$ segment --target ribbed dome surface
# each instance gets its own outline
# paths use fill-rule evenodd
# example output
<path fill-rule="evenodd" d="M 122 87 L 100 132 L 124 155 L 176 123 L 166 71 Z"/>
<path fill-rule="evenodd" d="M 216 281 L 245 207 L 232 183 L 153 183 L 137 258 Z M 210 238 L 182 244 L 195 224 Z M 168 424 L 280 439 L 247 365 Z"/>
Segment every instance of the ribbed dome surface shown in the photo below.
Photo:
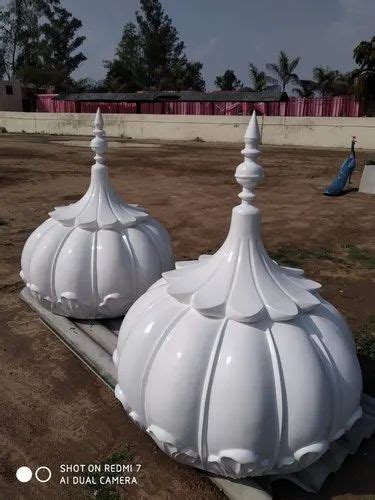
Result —
<path fill-rule="evenodd" d="M 88 191 L 78 202 L 65 207 L 59 207 L 50 213 L 51 217 L 32 233 L 24 246 L 21 262 L 21 276 L 28 287 L 47 308 L 58 314 L 87 319 L 119 316 L 124 314 L 133 302 L 153 283 L 161 277 L 162 272 L 172 268 L 173 260 L 169 236 L 166 230 L 144 210 L 134 205 L 126 205 L 115 192 L 110 182 L 103 156 L 107 148 L 101 116 L 99 110 L 96 117 L 94 131 L 96 135 L 91 144 L 92 149 L 96 152 L 95 163 L 92 168 L 91 182 Z"/>
<path fill-rule="evenodd" d="M 156 285 L 134 304 L 123 323 L 118 344 L 118 384 L 116 394 L 132 418 L 153 437 L 159 446 L 174 458 L 225 476 L 240 477 L 298 470 L 313 462 L 362 415 L 358 402 L 361 391 L 361 378 L 351 334 L 343 319 L 335 309 L 324 301 L 310 313 L 300 314 L 294 321 L 274 322 L 269 318 L 254 324 L 238 322 L 227 318 L 204 317 L 189 306 L 180 303 L 168 295 L 166 283 Z"/>
<path fill-rule="evenodd" d="M 191 262 L 177 264 L 175 271 L 168 272 L 133 305 L 122 324 L 114 357 L 118 370 L 117 396 L 130 416 L 151 436 L 162 450 L 179 461 L 222 475 L 235 478 L 301 470 L 319 458 L 335 440 L 348 430 L 362 414 L 360 404 L 362 381 L 354 344 L 349 328 L 337 310 L 321 298 L 317 292 L 318 284 L 305 278 L 302 271 L 279 266 L 270 259 L 261 243 L 259 210 L 252 206 L 253 188 L 262 178 L 262 169 L 255 161 L 258 154 L 259 131 L 254 114 L 246 133 L 245 162 L 237 168 L 236 177 L 243 189 L 240 195 L 243 203 L 233 209 L 231 225 L 227 239 L 216 254 Z"/>
<path fill-rule="evenodd" d="M 21 276 L 29 288 L 47 308 L 58 314 L 80 318 L 116 317 L 124 314 L 133 302 L 153 283 L 160 278 L 161 273 L 171 266 L 171 254 L 167 232 L 154 220 L 150 218 L 134 227 L 124 228 L 120 231 L 106 230 L 89 231 L 77 227 L 63 226 L 53 219 L 48 219 L 30 236 L 23 250 L 21 263 L 22 267 Z"/>

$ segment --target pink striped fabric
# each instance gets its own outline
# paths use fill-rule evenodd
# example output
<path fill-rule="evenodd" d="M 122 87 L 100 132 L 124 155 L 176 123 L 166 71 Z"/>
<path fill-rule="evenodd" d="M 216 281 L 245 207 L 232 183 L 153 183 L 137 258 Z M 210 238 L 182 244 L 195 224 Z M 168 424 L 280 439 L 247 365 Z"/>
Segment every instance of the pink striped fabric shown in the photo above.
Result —
<path fill-rule="evenodd" d="M 336 97 L 307 99 L 291 97 L 288 102 L 209 102 L 196 102 L 170 101 L 140 104 L 140 112 L 144 114 L 170 114 L 193 115 L 224 115 L 228 116 L 245 115 L 250 115 L 255 109 L 258 114 L 268 116 L 287 116 L 338 117 L 358 117 L 363 116 L 363 105 L 351 96 L 338 96 Z M 118 102 L 92 102 L 58 101 L 52 99 L 58 94 L 40 94 L 36 96 L 37 102 L 37 112 L 71 112 L 94 113 L 99 105 L 103 113 L 136 113 L 136 103 Z"/>

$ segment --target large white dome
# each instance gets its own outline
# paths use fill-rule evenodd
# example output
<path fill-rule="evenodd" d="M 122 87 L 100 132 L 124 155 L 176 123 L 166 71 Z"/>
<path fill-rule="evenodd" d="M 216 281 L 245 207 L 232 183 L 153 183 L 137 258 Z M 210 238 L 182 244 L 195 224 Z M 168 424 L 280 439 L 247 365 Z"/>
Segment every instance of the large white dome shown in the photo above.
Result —
<path fill-rule="evenodd" d="M 198 261 L 177 264 L 177 270 L 168 272 L 132 306 L 121 327 L 114 361 L 118 368 L 117 396 L 132 419 L 140 425 L 166 453 L 177 460 L 211 472 L 234 478 L 299 471 L 315 461 L 326 451 L 330 444 L 348 430 L 361 415 L 362 380 L 351 333 L 345 321 L 335 308 L 322 299 L 316 291 L 320 285 L 305 278 L 301 270 L 279 266 L 269 258 L 261 242 L 259 210 L 251 204 L 254 186 L 262 179 L 262 169 L 255 161 L 258 155 L 259 131 L 254 114 L 245 136 L 244 162 L 236 170 L 237 181 L 243 186 L 241 205 L 233 209 L 231 225 L 227 240 L 214 256 L 204 256 Z"/>
<path fill-rule="evenodd" d="M 125 204 L 115 192 L 110 182 L 107 168 L 104 163 L 104 154 L 108 148 L 103 129 L 103 122 L 99 109 L 95 121 L 94 138 L 91 142 L 92 149 L 96 152 L 95 163 L 92 167 L 91 182 L 88 191 L 77 203 L 55 209 L 47 220 L 30 235 L 23 249 L 21 263 L 21 275 L 27 286 L 45 307 L 58 314 L 87 319 L 119 316 L 124 314 L 129 307 L 152 284 L 161 277 L 162 272 L 173 268 L 173 259 L 169 235 L 166 230 L 143 209 L 135 205 Z"/>

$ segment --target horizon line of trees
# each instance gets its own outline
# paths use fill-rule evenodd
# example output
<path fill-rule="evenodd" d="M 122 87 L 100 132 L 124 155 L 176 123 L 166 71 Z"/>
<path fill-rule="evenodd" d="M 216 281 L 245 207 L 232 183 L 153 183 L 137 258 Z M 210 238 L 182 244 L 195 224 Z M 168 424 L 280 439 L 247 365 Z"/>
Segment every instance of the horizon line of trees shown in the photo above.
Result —
<path fill-rule="evenodd" d="M 250 86 L 245 86 L 236 76 L 233 70 L 229 69 L 222 75 L 217 76 L 214 84 L 221 90 L 253 91 L 260 92 L 275 88 L 285 92 L 293 85 L 292 92 L 297 96 L 303 98 L 324 97 L 346 95 L 354 95 L 358 98 L 365 98 L 367 94 L 372 93 L 372 97 L 375 97 L 375 35 L 370 42 L 362 41 L 353 51 L 354 60 L 361 67 L 345 73 L 322 66 L 313 67 L 313 79 L 300 79 L 296 71 L 300 58 L 291 59 L 284 51 L 280 51 L 277 62 L 265 64 L 266 69 L 272 74 L 268 75 L 264 70 L 259 69 L 253 64 L 249 62 L 248 74 Z"/>
<path fill-rule="evenodd" d="M 40 89 L 54 89 L 58 92 L 108 91 L 117 92 L 133 92 L 141 90 L 205 90 L 205 82 L 202 75 L 202 62 L 190 61 L 185 52 L 185 45 L 162 6 L 160 0 L 140 0 L 140 8 L 136 12 L 136 23 L 129 22 L 124 25 L 121 39 L 112 60 L 102 61 L 107 71 L 105 79 L 98 82 L 88 78 L 74 80 L 72 73 L 87 59 L 80 49 L 86 37 L 78 35 L 83 23 L 61 5 L 61 0 L 9 0 L 7 5 L 0 9 L 0 77 L 19 78 L 25 85 Z M 242 83 L 231 68 L 216 77 L 215 84 L 218 89 L 229 91 L 233 90 L 262 92 L 268 89 L 279 89 L 283 92 L 292 91 L 296 96 L 308 98 L 316 96 L 353 95 L 365 101 L 375 97 L 375 35 L 371 40 L 360 42 L 353 51 L 353 58 L 358 67 L 346 74 L 328 67 L 318 66 L 313 68 L 312 79 L 300 79 L 297 73 L 300 57 L 292 58 L 281 50 L 275 63 L 266 63 L 264 71 L 250 62 L 248 69 L 248 85 Z"/>

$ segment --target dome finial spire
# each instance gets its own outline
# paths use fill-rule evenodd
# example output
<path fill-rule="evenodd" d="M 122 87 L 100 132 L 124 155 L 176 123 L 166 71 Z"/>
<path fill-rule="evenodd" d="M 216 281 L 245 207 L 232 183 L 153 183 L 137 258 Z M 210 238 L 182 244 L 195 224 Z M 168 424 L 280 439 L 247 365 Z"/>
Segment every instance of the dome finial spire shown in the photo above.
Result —
<path fill-rule="evenodd" d="M 91 149 L 95 152 L 95 163 L 91 168 L 91 181 L 88 189 L 85 195 L 77 202 L 64 207 L 56 207 L 54 211 L 49 213 L 52 218 L 67 226 L 81 227 L 87 229 L 106 228 L 131 227 L 137 224 L 141 220 L 146 220 L 148 217 L 148 211 L 138 206 L 125 204 L 114 190 L 109 177 L 107 167 L 105 164 L 105 154 L 108 148 L 108 145 L 104 130 L 104 123 L 99 107 L 95 116 L 93 133 L 95 137 L 91 140 L 90 145 Z"/>
<path fill-rule="evenodd" d="M 98 106 L 94 122 L 94 127 L 93 132 L 95 136 L 91 141 L 90 146 L 92 150 L 96 153 L 94 158 L 96 163 L 104 166 L 105 162 L 105 154 L 108 148 L 107 140 L 106 139 L 104 129 L 104 124 L 100 109 Z"/>
<path fill-rule="evenodd" d="M 245 141 L 245 147 L 241 152 L 245 158 L 244 162 L 239 165 L 236 170 L 235 176 L 238 183 L 243 186 L 242 192 L 238 195 L 242 201 L 242 205 L 249 206 L 254 197 L 253 190 L 257 184 L 263 180 L 263 170 L 261 166 L 256 163 L 256 160 L 260 153 L 260 152 L 257 148 L 260 142 L 261 137 L 255 111 L 254 111 L 251 118 L 244 137 Z"/>

